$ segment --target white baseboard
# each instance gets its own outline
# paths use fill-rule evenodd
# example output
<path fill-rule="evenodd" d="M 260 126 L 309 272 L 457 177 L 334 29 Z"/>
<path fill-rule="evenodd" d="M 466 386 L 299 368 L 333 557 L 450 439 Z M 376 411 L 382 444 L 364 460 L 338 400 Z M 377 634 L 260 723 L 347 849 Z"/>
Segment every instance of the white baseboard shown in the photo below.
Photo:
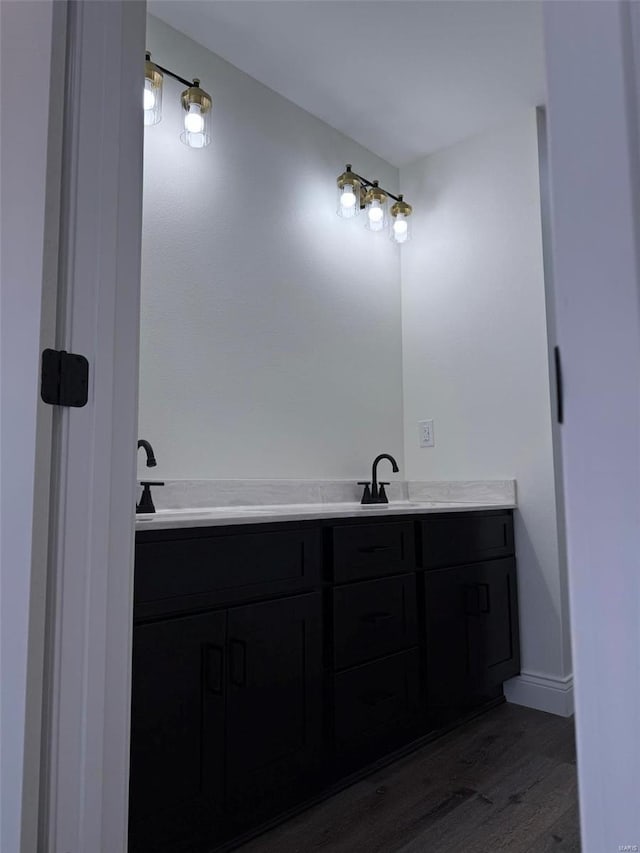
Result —
<path fill-rule="evenodd" d="M 504 693 L 508 702 L 528 707 L 566 717 L 573 715 L 574 711 L 573 682 L 573 676 L 557 677 L 522 671 L 520 675 L 504 683 Z"/>

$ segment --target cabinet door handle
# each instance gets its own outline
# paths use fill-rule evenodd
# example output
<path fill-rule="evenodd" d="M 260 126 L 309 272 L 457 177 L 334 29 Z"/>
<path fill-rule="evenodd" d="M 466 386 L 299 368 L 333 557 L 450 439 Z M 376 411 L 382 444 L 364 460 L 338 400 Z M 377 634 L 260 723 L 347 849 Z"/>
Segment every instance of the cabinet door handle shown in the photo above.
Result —
<path fill-rule="evenodd" d="M 235 639 L 229 640 L 229 655 L 230 681 L 233 686 L 240 687 L 246 686 L 246 642 Z"/>
<path fill-rule="evenodd" d="M 368 546 L 359 548 L 358 550 L 360 553 L 369 554 L 378 553 L 386 551 L 391 550 L 393 546 L 389 545 L 385 545 L 383 546 Z"/>
<path fill-rule="evenodd" d="M 464 589 L 464 601 L 465 611 L 466 615 L 485 614 L 490 613 L 490 602 L 489 585 L 482 583 L 466 585 Z"/>
<path fill-rule="evenodd" d="M 216 695 L 222 695 L 223 691 L 223 680 L 224 658 L 222 647 L 214 644 L 207 644 L 204 648 L 204 658 L 205 684 L 208 691 Z"/>
<path fill-rule="evenodd" d="M 490 613 L 490 606 L 489 585 L 483 583 L 478 585 L 478 604 L 480 613 Z"/>
<path fill-rule="evenodd" d="M 384 702 L 388 701 L 393 698 L 394 698 L 395 694 L 391 692 L 382 690 L 372 690 L 366 693 L 361 694 L 360 698 L 362 703 L 371 707 L 376 707 Z"/>
<path fill-rule="evenodd" d="M 375 612 L 363 615 L 362 621 L 369 622 L 376 626 L 380 623 L 386 621 L 393 618 L 393 614 L 389 612 Z"/>

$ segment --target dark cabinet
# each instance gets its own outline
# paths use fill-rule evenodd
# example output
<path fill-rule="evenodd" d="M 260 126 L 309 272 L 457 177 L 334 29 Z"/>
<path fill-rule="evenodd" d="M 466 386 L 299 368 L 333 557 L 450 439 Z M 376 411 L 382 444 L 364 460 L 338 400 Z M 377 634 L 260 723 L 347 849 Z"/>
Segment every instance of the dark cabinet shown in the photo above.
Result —
<path fill-rule="evenodd" d="M 188 535 L 176 536 L 174 531 L 167 531 L 156 539 L 138 541 L 136 548 L 134 602 L 137 618 L 145 618 L 172 612 L 181 612 L 230 604 L 250 599 L 271 597 L 309 590 L 319 583 L 321 571 L 320 530 L 303 526 L 294 530 L 213 535 L 204 527 L 204 533 L 187 531 Z"/>
<path fill-rule="evenodd" d="M 449 567 L 484 560 L 489 560 L 514 554 L 513 520 L 511 512 L 493 512 L 483 513 L 461 513 L 446 515 L 433 515 L 426 518 L 420 525 L 421 542 L 420 557 L 420 567 L 427 569 Z"/>
<path fill-rule="evenodd" d="M 355 761 L 365 762 L 377 758 L 416 735 L 420 711 L 420 665 L 418 649 L 412 649 L 336 674 L 334 682 L 335 737 L 339 767 L 349 770 Z"/>
<path fill-rule="evenodd" d="M 503 681 L 519 671 L 518 620 L 512 514 L 508 510 L 368 518 L 216 529 L 155 531 L 137 536 L 135 573 L 129 853 L 208 853 L 329 788 L 333 783 L 415 743 L 501 695 Z"/>
<path fill-rule="evenodd" d="M 357 665 L 417 644 L 416 575 L 412 573 L 377 580 L 340 586 L 333 589 L 333 617 L 334 665 L 337 670 Z"/>
<path fill-rule="evenodd" d="M 337 527 L 333 531 L 333 580 L 338 583 L 385 576 L 395 573 L 412 571 L 415 567 L 414 525 L 410 522 L 388 522 Z"/>
<path fill-rule="evenodd" d="M 225 644 L 226 613 L 218 612 L 140 625 L 134 628 L 132 695 L 130 784 L 130 851 L 181 850 L 183 844 L 215 836 L 218 831 L 223 792 L 224 746 L 224 715 L 223 652 Z"/>
<path fill-rule="evenodd" d="M 415 535 L 413 522 L 382 522 L 335 527 L 332 532 L 333 585 L 331 589 L 332 699 L 334 773 L 339 776 L 352 771 L 406 743 L 418 735 L 420 716 L 420 656 L 418 646 L 418 628 L 415 563 Z"/>
<path fill-rule="evenodd" d="M 129 853 L 203 853 L 293 804 L 311 787 L 322 751 L 323 725 L 322 595 L 319 589 L 321 552 L 319 529 L 302 526 L 296 529 L 248 532 L 162 532 L 137 542 L 133 652 L 129 832 Z"/>
<path fill-rule="evenodd" d="M 428 707 L 434 712 L 455 714 L 492 696 L 500 689 L 503 681 L 519 673 L 519 648 L 515 562 L 513 558 L 497 560 L 426 572 L 424 576 L 427 690 Z"/>
<path fill-rule="evenodd" d="M 139 622 L 134 626 L 129 853 L 175 853 L 204 851 L 288 807 L 311 788 L 322 752 L 322 595 L 317 591 L 191 615 Z M 315 559 L 298 546 L 297 561 L 286 556 L 292 552 L 282 537 L 278 543 L 282 568 L 271 569 L 271 577 L 288 575 L 293 589 L 300 582 L 297 567 Z M 269 544 L 263 535 L 255 542 L 246 536 L 244 559 L 254 561 L 254 546 Z M 194 572 L 181 578 L 178 570 L 173 584 L 179 594 L 192 583 Z M 204 577 L 198 584 L 207 595 L 220 579 Z M 170 613 L 175 605 L 169 600 L 165 605 Z M 243 564 L 243 549 L 239 549 L 240 569 Z M 218 553 L 229 553 L 219 542 Z M 190 600 L 183 596 L 181 607 Z"/>
<path fill-rule="evenodd" d="M 321 749 L 322 717 L 322 689 L 321 594 L 314 593 L 234 608 L 228 611 L 228 654 L 226 753 L 226 809 L 244 827 L 290 804 L 293 795 L 300 796 L 317 775 Z"/>

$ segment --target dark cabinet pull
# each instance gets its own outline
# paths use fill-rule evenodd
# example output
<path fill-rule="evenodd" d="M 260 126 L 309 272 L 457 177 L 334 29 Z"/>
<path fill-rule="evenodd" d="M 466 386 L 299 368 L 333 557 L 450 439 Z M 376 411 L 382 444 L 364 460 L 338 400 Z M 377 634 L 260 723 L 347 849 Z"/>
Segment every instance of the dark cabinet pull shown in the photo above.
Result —
<path fill-rule="evenodd" d="M 384 702 L 394 698 L 395 694 L 392 692 L 382 690 L 372 690 L 366 693 L 361 694 L 360 698 L 362 703 L 371 707 L 376 707 Z"/>
<path fill-rule="evenodd" d="M 242 687 L 246 686 L 246 642 L 234 639 L 229 640 L 229 655 L 230 681 L 233 686 Z"/>
<path fill-rule="evenodd" d="M 389 545 L 383 546 L 370 546 L 362 547 L 358 549 L 360 553 L 370 554 L 383 552 L 386 551 L 391 550 L 393 546 Z"/>
<path fill-rule="evenodd" d="M 393 614 L 389 612 L 376 612 L 363 615 L 362 620 L 366 622 L 369 622 L 376 626 L 380 623 L 388 620 L 393 618 Z"/>
<path fill-rule="evenodd" d="M 480 584 L 472 584 L 464 586 L 464 601 L 465 611 L 466 615 L 485 614 L 490 613 L 490 605 L 489 584 L 478 583 Z"/>
<path fill-rule="evenodd" d="M 489 613 L 490 610 L 489 588 L 488 584 L 478 584 L 478 605 L 480 613 Z"/>
<path fill-rule="evenodd" d="M 207 690 L 212 693 L 218 695 L 222 695 L 223 691 L 223 679 L 224 657 L 222 647 L 212 644 L 207 644 L 204 648 L 204 658 L 205 682 Z"/>

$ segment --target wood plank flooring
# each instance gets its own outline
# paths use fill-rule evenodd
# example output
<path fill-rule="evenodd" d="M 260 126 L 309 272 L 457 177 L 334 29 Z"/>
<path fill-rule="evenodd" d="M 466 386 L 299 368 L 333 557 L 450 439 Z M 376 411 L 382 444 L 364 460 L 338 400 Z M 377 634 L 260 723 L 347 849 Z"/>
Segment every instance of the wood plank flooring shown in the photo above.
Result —
<path fill-rule="evenodd" d="M 237 849 L 242 853 L 461 853 L 580 853 L 573 720 L 505 703 L 456 730 Z"/>

